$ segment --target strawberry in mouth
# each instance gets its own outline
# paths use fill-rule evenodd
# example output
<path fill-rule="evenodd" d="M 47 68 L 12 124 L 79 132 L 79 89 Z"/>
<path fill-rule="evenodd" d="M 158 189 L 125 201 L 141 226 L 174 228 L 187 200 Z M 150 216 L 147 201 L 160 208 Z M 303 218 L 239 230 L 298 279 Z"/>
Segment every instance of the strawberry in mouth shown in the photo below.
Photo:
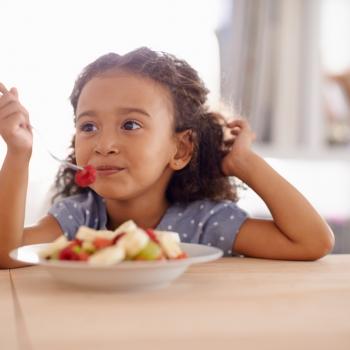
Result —
<path fill-rule="evenodd" d="M 75 182 L 78 186 L 83 187 L 87 187 L 93 183 L 96 179 L 96 169 L 91 165 L 86 165 L 83 170 L 77 171 L 75 175 Z"/>

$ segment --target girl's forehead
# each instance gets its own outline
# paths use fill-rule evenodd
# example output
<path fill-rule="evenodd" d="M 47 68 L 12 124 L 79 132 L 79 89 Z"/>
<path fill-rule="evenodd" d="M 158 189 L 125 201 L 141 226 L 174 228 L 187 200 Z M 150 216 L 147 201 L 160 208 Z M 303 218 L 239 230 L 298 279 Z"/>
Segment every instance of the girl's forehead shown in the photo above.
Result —
<path fill-rule="evenodd" d="M 168 88 L 160 83 L 148 77 L 126 71 L 112 70 L 95 76 L 86 83 L 82 90 L 79 98 L 77 107 L 88 104 L 100 103 L 113 101 L 116 103 L 123 103 L 142 104 L 147 105 L 151 108 L 161 107 L 166 108 L 173 114 L 173 102 L 171 94 Z"/>

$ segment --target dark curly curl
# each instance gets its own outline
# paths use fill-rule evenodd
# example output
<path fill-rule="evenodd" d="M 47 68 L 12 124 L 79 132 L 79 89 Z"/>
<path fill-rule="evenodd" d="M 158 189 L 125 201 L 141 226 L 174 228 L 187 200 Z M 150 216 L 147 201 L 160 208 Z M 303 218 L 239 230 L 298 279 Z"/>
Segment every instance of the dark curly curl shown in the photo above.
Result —
<path fill-rule="evenodd" d="M 227 152 L 224 141 L 223 126 L 224 118 L 220 114 L 209 111 L 206 104 L 208 91 L 198 74 L 187 62 L 167 53 L 154 51 L 148 48 L 142 47 L 122 56 L 114 53 L 110 53 L 102 56 L 87 66 L 78 77 L 75 83 L 70 99 L 75 115 L 79 97 L 83 88 L 88 81 L 97 76 L 109 71 L 120 69 L 153 79 L 167 88 L 172 96 L 175 114 L 174 119 L 174 132 L 180 132 L 186 130 L 191 130 L 194 149 L 191 160 L 186 167 L 174 173 L 168 186 L 166 194 L 169 202 L 187 202 L 206 198 L 214 200 L 237 200 L 235 187 L 230 183 L 229 178 L 224 176 L 221 171 L 221 160 Z M 61 168 L 56 177 L 55 186 L 57 191 L 54 197 L 64 197 L 88 191 L 91 189 L 78 187 L 74 182 L 74 171 L 68 168 Z M 67 159 L 75 164 L 74 137 L 71 146 L 72 150 Z"/>

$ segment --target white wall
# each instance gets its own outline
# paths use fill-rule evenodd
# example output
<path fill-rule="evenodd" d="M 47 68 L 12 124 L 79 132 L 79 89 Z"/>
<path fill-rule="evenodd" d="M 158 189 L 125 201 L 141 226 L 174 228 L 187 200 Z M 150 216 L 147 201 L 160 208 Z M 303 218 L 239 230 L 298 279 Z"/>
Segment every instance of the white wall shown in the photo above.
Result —
<path fill-rule="evenodd" d="M 0 80 L 8 87 L 17 86 L 23 104 L 29 110 L 32 125 L 36 128 L 33 156 L 30 168 L 30 179 L 27 204 L 26 224 L 34 223 L 47 207 L 43 203 L 59 165 L 46 153 L 46 147 L 58 156 L 64 158 L 73 132 L 72 112 L 68 99 L 76 77 L 83 67 L 102 54 L 112 51 L 124 53 L 140 46 L 148 46 L 154 49 L 167 51 L 185 59 L 196 68 L 212 92 L 210 97 L 212 102 L 218 98 L 220 81 L 219 71 L 218 47 L 214 31 L 221 16 L 221 0 L 208 0 L 199 4 L 197 0 L 164 1 L 160 0 L 91 1 L 79 0 L 46 1 L 42 0 L 0 0 L 0 21 L 2 29 L 0 63 Z M 0 162 L 7 151 L 4 143 L 0 139 Z"/>

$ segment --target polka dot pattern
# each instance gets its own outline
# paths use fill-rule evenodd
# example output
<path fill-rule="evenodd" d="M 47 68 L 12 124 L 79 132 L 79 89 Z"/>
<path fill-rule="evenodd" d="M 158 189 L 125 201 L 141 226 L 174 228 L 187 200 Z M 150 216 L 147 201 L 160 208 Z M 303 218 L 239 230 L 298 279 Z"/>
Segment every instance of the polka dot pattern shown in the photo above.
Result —
<path fill-rule="evenodd" d="M 233 249 L 235 239 L 240 227 L 244 222 L 248 215 L 233 202 L 228 201 L 216 202 L 208 200 L 200 200 L 185 205 L 177 203 L 170 207 L 164 215 L 156 229 L 178 232 L 182 242 L 194 243 L 217 247 L 223 250 L 225 256 L 237 255 Z M 49 212 L 54 216 L 69 239 L 73 239 L 79 227 L 82 225 L 97 229 L 105 229 L 107 221 L 106 208 L 104 200 L 92 191 L 66 198 L 59 202 L 54 204 Z"/>

